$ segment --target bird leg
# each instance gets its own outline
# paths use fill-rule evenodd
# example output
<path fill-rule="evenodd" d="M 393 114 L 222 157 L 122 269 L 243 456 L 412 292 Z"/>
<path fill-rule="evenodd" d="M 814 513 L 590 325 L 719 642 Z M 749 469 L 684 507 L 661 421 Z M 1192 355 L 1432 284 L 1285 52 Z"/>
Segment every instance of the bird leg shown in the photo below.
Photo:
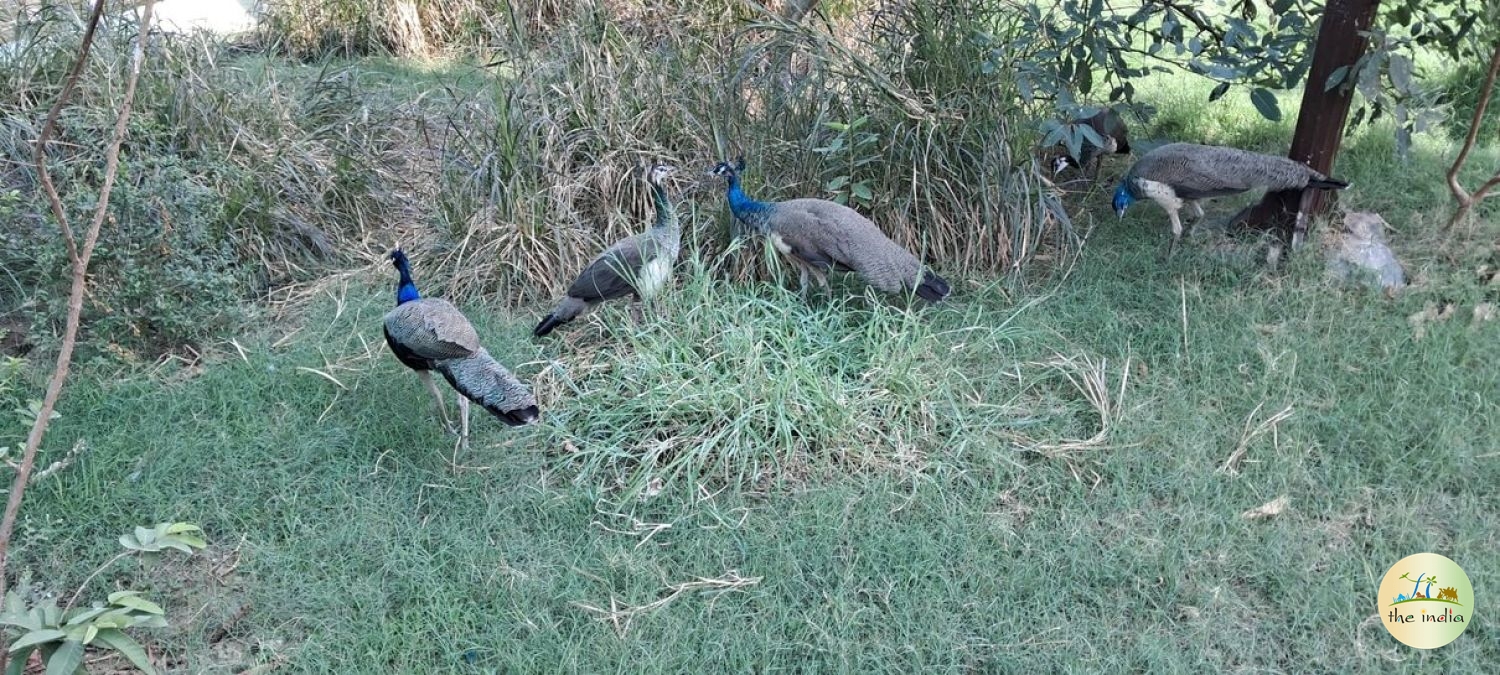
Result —
<path fill-rule="evenodd" d="M 805 303 L 808 297 L 808 282 L 809 272 L 806 266 L 798 262 L 797 264 L 799 271 L 799 294 Z"/>
<path fill-rule="evenodd" d="M 1186 226 L 1186 232 L 1190 234 L 1196 227 L 1202 223 L 1205 217 L 1205 213 L 1200 200 L 1190 200 L 1185 203 L 1195 211 L 1195 220 Z"/>
<path fill-rule="evenodd" d="M 429 371 L 417 371 L 418 375 L 434 398 L 441 420 L 442 425 L 447 432 L 454 433 L 454 428 L 447 413 L 442 394 L 440 392 Z"/>
<path fill-rule="evenodd" d="M 453 466 L 458 467 L 457 463 L 458 455 L 460 451 L 467 453 L 468 449 L 469 427 L 469 401 L 461 394 L 457 396 L 460 413 L 460 427 L 459 438 L 454 451 Z"/>
<path fill-rule="evenodd" d="M 1181 238 L 1183 233 L 1183 227 L 1178 213 L 1178 209 L 1174 208 L 1168 208 L 1167 210 L 1171 223 L 1173 237 L 1168 247 L 1166 257 L 1172 257 Z"/>

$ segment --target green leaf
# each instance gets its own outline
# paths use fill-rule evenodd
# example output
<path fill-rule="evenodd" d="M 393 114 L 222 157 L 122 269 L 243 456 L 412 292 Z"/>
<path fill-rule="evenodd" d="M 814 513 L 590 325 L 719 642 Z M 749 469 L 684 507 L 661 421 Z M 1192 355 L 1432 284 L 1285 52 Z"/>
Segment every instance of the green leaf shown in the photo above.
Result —
<path fill-rule="evenodd" d="M 1342 84 L 1347 77 L 1350 69 L 1350 65 L 1345 65 L 1339 67 L 1330 74 L 1325 84 L 1325 92 L 1330 91 Z"/>
<path fill-rule="evenodd" d="M 99 632 L 99 629 L 93 625 L 88 625 L 82 641 L 84 645 L 90 644 L 97 636 Z"/>
<path fill-rule="evenodd" d="M 1080 125 L 1078 129 L 1081 137 L 1092 145 L 1100 148 L 1104 147 L 1105 141 L 1093 128 L 1087 125 Z"/>
<path fill-rule="evenodd" d="M 1411 94 L 1413 64 L 1410 59 L 1402 54 L 1391 54 L 1389 62 L 1390 77 L 1397 91 L 1403 94 Z"/>
<path fill-rule="evenodd" d="M 1257 87 L 1250 92 L 1250 98 L 1253 105 L 1262 116 L 1271 121 L 1276 122 L 1281 121 L 1282 117 L 1276 98 L 1272 92 L 1264 88 Z"/>
<path fill-rule="evenodd" d="M 29 632 L 23 635 L 8 647 L 10 652 L 14 652 L 22 648 L 58 640 L 66 637 L 65 631 L 54 629 L 42 629 Z"/>
<path fill-rule="evenodd" d="M 66 642 L 51 655 L 47 662 L 46 675 L 73 675 L 79 670 L 84 658 L 84 645 L 80 642 L 70 640 Z"/>
<path fill-rule="evenodd" d="M 122 591 L 111 592 L 107 597 L 108 602 L 112 604 L 120 604 L 120 600 L 124 598 L 138 596 L 142 595 L 142 591 L 132 590 L 120 590 Z"/>
<path fill-rule="evenodd" d="M 5 593 L 4 612 L 3 617 L 9 617 L 26 613 L 27 610 L 25 602 L 19 593 L 13 590 Z"/>
<path fill-rule="evenodd" d="M 165 528 L 165 534 L 174 535 L 189 532 L 201 532 L 201 527 L 188 523 L 182 523 L 180 522 L 171 524 Z"/>
<path fill-rule="evenodd" d="M 150 615 L 142 617 L 137 617 L 133 625 L 148 628 L 167 628 L 169 625 L 165 618 L 159 615 Z"/>
<path fill-rule="evenodd" d="M 106 645 L 126 657 L 135 667 L 148 675 L 155 675 L 155 670 L 142 647 L 122 631 L 110 629 L 100 631 L 96 639 L 98 643 Z"/>
<path fill-rule="evenodd" d="M 65 625 L 72 626 L 84 623 L 106 612 L 110 608 L 104 607 L 95 607 L 82 610 L 73 610 L 68 613 L 72 616 L 67 617 Z"/>
<path fill-rule="evenodd" d="M 92 624 L 102 629 L 107 628 L 123 628 L 137 624 L 137 616 L 132 615 L 133 610 L 128 607 L 118 607 L 111 610 L 95 619 Z"/>
<path fill-rule="evenodd" d="M 830 192 L 839 190 L 847 184 L 850 176 L 844 175 L 834 177 L 825 184 L 825 190 Z"/>
<path fill-rule="evenodd" d="M 1210 102 L 1216 101 L 1227 93 L 1232 83 L 1226 81 L 1218 84 L 1214 88 L 1210 93 L 1208 100 Z"/>
<path fill-rule="evenodd" d="M 41 617 L 41 624 L 44 626 L 57 626 L 61 624 L 62 614 L 61 610 L 55 603 L 55 601 L 48 601 L 48 603 L 36 607 L 33 611 L 39 613 Z"/>
<path fill-rule="evenodd" d="M 17 614 L 7 613 L 0 617 L 0 625 L 8 625 L 18 627 L 30 631 L 39 630 L 43 628 L 45 624 L 40 619 L 39 612 L 34 610 L 30 611 L 24 611 Z"/>
<path fill-rule="evenodd" d="M 868 202 L 873 200 L 873 194 L 871 188 L 867 182 L 862 181 L 852 186 L 851 191 L 855 197 L 863 201 Z"/>
<path fill-rule="evenodd" d="M 150 614 L 160 615 L 164 614 L 164 610 L 158 605 L 152 602 L 134 595 L 115 598 L 113 593 L 110 601 L 117 605 L 134 609 Z"/>
<path fill-rule="evenodd" d="M 32 653 L 36 650 L 36 646 L 24 647 L 19 651 L 13 652 L 8 663 L 5 671 L 5 675 L 24 675 L 24 671 Z"/>
<path fill-rule="evenodd" d="M 1053 127 L 1044 137 L 1041 145 L 1047 147 L 1058 143 L 1063 140 L 1065 133 L 1065 126 L 1057 124 L 1053 121 Z"/>

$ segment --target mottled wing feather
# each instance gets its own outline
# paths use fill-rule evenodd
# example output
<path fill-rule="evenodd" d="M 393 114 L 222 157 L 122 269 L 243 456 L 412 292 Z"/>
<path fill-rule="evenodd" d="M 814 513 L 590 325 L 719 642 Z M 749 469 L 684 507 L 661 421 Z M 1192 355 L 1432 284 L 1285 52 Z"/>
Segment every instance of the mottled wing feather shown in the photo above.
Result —
<path fill-rule="evenodd" d="M 850 208 L 824 200 L 804 199 L 779 203 L 770 228 L 799 256 L 811 263 L 841 271 L 854 271 L 881 291 L 896 292 L 916 282 L 921 265 L 914 255 L 888 237 L 872 221 Z"/>
<path fill-rule="evenodd" d="M 1304 165 L 1286 158 L 1219 146 L 1206 146 L 1191 144 L 1170 144 L 1154 150 L 1141 160 L 1137 176 L 1169 184 L 1184 199 L 1198 199 L 1232 194 L 1257 188 L 1278 189 L 1293 189 L 1305 186 L 1309 177 L 1316 174 Z"/>
<path fill-rule="evenodd" d="M 388 335 L 400 342 L 402 346 L 420 358 L 434 360 L 460 358 L 472 355 L 480 349 L 480 341 L 472 325 L 456 307 L 443 299 L 425 298 L 403 304 L 390 311 L 385 317 L 385 325 Z"/>
<path fill-rule="evenodd" d="M 644 262 L 655 257 L 657 246 L 655 240 L 646 236 L 638 235 L 619 242 L 596 257 L 580 274 L 567 291 L 567 295 L 593 303 L 622 297 L 636 292 L 631 281 L 641 272 Z"/>
<path fill-rule="evenodd" d="M 1180 197 L 1189 199 L 1241 192 L 1253 188 L 1255 183 L 1246 179 L 1242 172 L 1234 169 L 1232 164 L 1227 164 L 1214 157 L 1196 154 L 1191 154 L 1175 158 L 1167 165 L 1181 168 L 1168 174 L 1169 178 L 1165 181 L 1177 191 Z"/>
<path fill-rule="evenodd" d="M 771 229 L 779 234 L 801 259 L 826 269 L 830 268 L 840 271 L 854 271 L 858 264 L 846 249 L 848 243 L 854 240 L 876 241 L 887 238 L 872 222 L 852 210 L 846 210 L 839 205 L 822 200 L 799 199 L 781 203 L 771 219 Z"/>

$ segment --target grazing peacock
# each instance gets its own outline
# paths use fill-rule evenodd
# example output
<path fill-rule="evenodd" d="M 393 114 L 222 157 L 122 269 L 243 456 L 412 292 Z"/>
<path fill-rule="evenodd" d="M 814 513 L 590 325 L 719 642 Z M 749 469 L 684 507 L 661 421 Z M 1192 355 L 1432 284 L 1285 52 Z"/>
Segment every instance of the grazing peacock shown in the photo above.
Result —
<path fill-rule="evenodd" d="M 651 299 L 664 288 L 670 278 L 672 269 L 680 250 L 680 228 L 677 214 L 661 181 L 676 169 L 672 165 L 659 164 L 650 167 L 646 176 L 653 192 L 656 214 L 655 222 L 649 230 L 621 240 L 601 253 L 590 262 L 568 288 L 567 295 L 533 330 L 535 337 L 545 336 L 558 326 L 574 319 L 601 302 L 631 295 L 637 301 Z"/>
<path fill-rule="evenodd" d="M 422 297 L 413 282 L 407 257 L 399 247 L 389 254 L 400 275 L 397 290 L 397 306 L 384 316 L 384 333 L 388 345 L 400 362 L 417 373 L 434 397 L 445 428 L 451 427 L 442 396 L 431 378 L 430 371 L 439 372 L 457 392 L 461 416 L 460 443 L 467 446 L 469 400 L 479 404 L 509 426 L 522 426 L 536 421 L 540 414 L 535 398 L 526 386 L 493 358 L 481 344 L 473 326 L 455 306 L 446 300 Z"/>
<path fill-rule="evenodd" d="M 1143 198 L 1150 198 L 1166 210 L 1171 222 L 1173 238 L 1168 248 L 1170 256 L 1184 232 L 1178 212 L 1185 204 L 1191 206 L 1200 220 L 1204 215 L 1200 200 L 1235 194 L 1256 188 L 1265 188 L 1271 191 L 1303 189 L 1343 189 L 1349 186 L 1347 182 L 1327 177 L 1305 165 L 1285 157 L 1262 154 L 1233 148 L 1185 143 L 1172 143 L 1155 148 L 1140 158 L 1129 170 L 1114 193 L 1112 206 L 1121 218 L 1132 203 Z"/>
<path fill-rule="evenodd" d="M 1085 141 L 1080 149 L 1078 158 L 1073 156 L 1065 150 L 1053 160 L 1053 174 L 1059 174 L 1070 166 L 1084 170 L 1092 163 L 1097 177 L 1098 167 L 1105 154 L 1130 154 L 1130 149 L 1126 124 L 1120 115 L 1112 109 L 1104 108 L 1092 116 L 1073 120 L 1070 124 L 1086 126 L 1091 129 L 1102 139 L 1104 145 L 1098 146 Z"/>
<path fill-rule="evenodd" d="M 806 198 L 775 202 L 758 202 L 743 193 L 738 174 L 745 166 L 742 158 L 733 165 L 721 161 L 711 172 L 726 179 L 728 203 L 734 216 L 751 229 L 768 237 L 775 248 L 800 269 L 800 292 L 806 295 L 809 274 L 827 290 L 827 271 L 857 272 L 870 286 L 887 293 L 914 292 L 928 302 L 939 303 L 951 292 L 948 282 L 923 266 L 916 256 L 889 238 L 870 220 L 851 208 L 828 200 Z"/>

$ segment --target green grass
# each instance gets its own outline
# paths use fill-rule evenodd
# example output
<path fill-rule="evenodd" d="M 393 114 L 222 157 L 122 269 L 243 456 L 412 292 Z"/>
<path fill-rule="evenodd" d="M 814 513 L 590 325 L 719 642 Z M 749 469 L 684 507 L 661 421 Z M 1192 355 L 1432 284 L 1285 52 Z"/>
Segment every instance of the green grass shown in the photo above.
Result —
<path fill-rule="evenodd" d="M 1277 276 L 1185 255 L 1160 266 L 1156 224 L 1131 222 L 1100 230 L 1068 283 L 1011 321 L 1012 340 L 963 365 L 968 377 L 1034 406 L 1033 416 L 1008 415 L 996 422 L 1040 443 L 1087 435 L 1099 424 L 1080 394 L 1042 363 L 1057 352 L 1101 358 L 1112 388 L 1130 371 L 1104 446 L 1048 457 L 1007 442 L 933 448 L 917 461 L 845 471 L 825 460 L 806 476 L 766 490 L 678 480 L 654 497 L 626 499 L 614 484 L 557 454 L 556 435 L 615 412 L 544 396 L 550 427 L 513 431 L 477 417 L 475 446 L 462 462 L 488 469 L 450 472 L 451 441 L 434 424 L 425 392 L 383 349 L 378 326 L 390 293 L 386 268 L 301 317 L 296 335 L 274 347 L 288 327 L 241 338 L 245 359 L 229 348 L 198 372 L 82 373 L 69 391 L 48 455 L 83 438 L 92 448 L 81 463 L 35 487 L 21 525 L 20 564 L 65 588 L 112 551 L 115 534 L 141 522 L 175 519 L 203 523 L 225 558 L 238 547 L 239 565 L 227 590 L 194 565 L 120 574 L 119 583 L 149 586 L 171 606 L 175 629 L 157 637 L 196 671 L 288 655 L 297 670 L 359 672 L 459 669 L 470 649 L 478 671 L 771 669 L 886 670 L 1342 670 L 1383 668 L 1397 654 L 1408 668 L 1477 671 L 1497 657 L 1492 624 L 1481 617 L 1455 645 L 1419 654 L 1399 646 L 1371 621 L 1377 583 L 1386 566 L 1411 552 L 1435 550 L 1465 565 L 1477 589 L 1494 585 L 1497 458 L 1500 395 L 1488 366 L 1497 326 L 1470 323 L 1462 313 L 1415 340 L 1406 317 L 1436 297 L 1491 290 L 1429 287 L 1395 301 L 1325 286 L 1310 264 Z M 669 329 L 689 319 L 690 296 L 622 346 L 602 344 L 592 319 L 570 326 L 560 341 L 529 342 L 530 315 L 511 316 L 469 307 L 496 356 L 539 381 L 551 354 L 596 349 L 629 361 L 673 341 Z M 1010 317 L 1015 301 L 963 285 L 954 305 L 858 338 L 866 350 L 961 323 L 979 313 Z M 640 607 L 668 596 L 667 586 L 704 579 L 756 580 L 730 591 L 691 591 L 633 618 L 622 635 L 586 607 Z M 1271 433 L 1250 439 L 1237 476 L 1219 472 L 1247 426 L 1289 406 L 1293 413 Z M 895 310 L 833 302 L 787 315 L 842 324 Z M 227 639 L 267 649 L 229 660 L 206 636 L 244 602 L 250 607 Z M 1240 513 L 1285 495 L 1292 507 L 1269 520 L 1247 521 Z M 793 302 L 769 287 L 718 290 L 728 300 L 756 295 Z M 643 375 L 622 371 L 613 382 L 627 391 L 655 391 Z M 948 391 L 914 392 L 911 400 L 942 400 Z M 299 368 L 322 369 L 346 388 Z"/>

